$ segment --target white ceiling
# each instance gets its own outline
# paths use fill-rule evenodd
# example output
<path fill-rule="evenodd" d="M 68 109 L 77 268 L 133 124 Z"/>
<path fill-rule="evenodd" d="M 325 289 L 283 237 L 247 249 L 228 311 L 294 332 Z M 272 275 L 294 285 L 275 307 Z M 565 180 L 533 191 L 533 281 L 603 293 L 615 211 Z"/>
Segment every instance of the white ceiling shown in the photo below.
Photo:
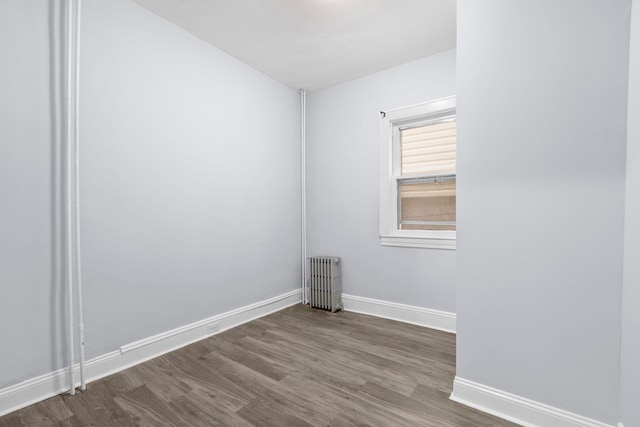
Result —
<path fill-rule="evenodd" d="M 318 90 L 455 47 L 456 39 L 456 0 L 133 0 L 143 6 L 277 80 L 294 89 Z"/>

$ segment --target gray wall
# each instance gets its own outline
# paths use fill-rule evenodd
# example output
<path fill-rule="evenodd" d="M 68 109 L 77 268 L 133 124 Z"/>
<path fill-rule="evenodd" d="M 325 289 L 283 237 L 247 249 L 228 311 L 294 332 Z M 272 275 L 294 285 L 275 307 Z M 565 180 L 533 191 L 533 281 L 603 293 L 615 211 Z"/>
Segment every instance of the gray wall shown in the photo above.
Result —
<path fill-rule="evenodd" d="M 56 243 L 54 206 L 52 174 L 56 139 L 51 136 L 55 129 L 54 109 L 51 96 L 50 66 L 49 9 L 46 3 L 39 0 L 2 0 L 0 6 L 0 187 L 0 388 L 58 368 L 63 354 L 59 344 L 61 324 L 60 310 L 61 292 L 55 269 Z"/>
<path fill-rule="evenodd" d="M 458 4 L 458 114 L 459 132 L 458 193 L 457 376 L 612 424 L 618 422 L 620 335 L 628 57 L 629 1 L 591 0 L 552 1 L 460 0 Z"/>
<path fill-rule="evenodd" d="M 640 265 L 638 261 L 640 257 L 640 123 L 638 119 L 640 115 L 640 1 L 634 0 L 632 14 L 629 76 L 628 133 L 626 181 L 625 242 L 622 314 L 621 419 L 626 427 L 640 426 L 640 309 Z"/>
<path fill-rule="evenodd" d="M 292 290 L 299 286 L 300 264 L 299 153 L 298 94 L 128 0 L 105 1 L 91 0 L 84 5 L 82 73 L 82 153 L 83 241 L 89 356 L 101 354 L 119 345 Z"/>
<path fill-rule="evenodd" d="M 318 92 L 309 94 L 307 112 L 307 205 L 308 255 L 335 255 L 343 258 L 343 284 L 345 293 L 366 297 L 448 311 L 455 311 L 455 282 L 456 252 L 451 251 L 380 246 L 379 237 L 379 111 L 411 105 L 455 94 L 455 50 L 450 50 L 424 59 L 406 64 Z"/>
<path fill-rule="evenodd" d="M 298 94 L 128 0 L 84 0 L 81 78 L 81 210 L 87 358 L 92 358 L 130 342 L 299 288 L 300 281 L 299 136 L 299 107 Z M 2 293 L 0 315 L 0 388 L 65 365 L 50 337 L 50 324 L 60 316 L 52 306 L 51 259 L 51 181 L 48 14 L 46 1 L 4 0 L 0 2 L 0 48 L 4 64 L 0 69 L 0 106 L 4 124 L 0 127 L 1 225 L 0 253 Z"/>

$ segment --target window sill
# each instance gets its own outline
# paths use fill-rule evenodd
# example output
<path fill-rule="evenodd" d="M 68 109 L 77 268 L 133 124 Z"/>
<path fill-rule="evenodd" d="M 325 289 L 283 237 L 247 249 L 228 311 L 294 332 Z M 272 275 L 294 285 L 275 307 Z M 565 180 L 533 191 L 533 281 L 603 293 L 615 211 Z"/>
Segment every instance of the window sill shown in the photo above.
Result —
<path fill-rule="evenodd" d="M 380 236 L 381 245 L 386 246 L 421 248 L 429 249 L 452 250 L 456 250 L 456 238 L 433 238 L 397 236 Z"/>

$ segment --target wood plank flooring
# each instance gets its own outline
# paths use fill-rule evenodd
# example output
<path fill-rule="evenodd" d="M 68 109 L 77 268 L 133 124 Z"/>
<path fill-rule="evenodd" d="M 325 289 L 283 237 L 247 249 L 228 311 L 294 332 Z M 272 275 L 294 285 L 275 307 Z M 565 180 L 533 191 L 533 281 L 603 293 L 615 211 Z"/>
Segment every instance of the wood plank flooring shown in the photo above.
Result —
<path fill-rule="evenodd" d="M 358 426 L 504 427 L 516 425 L 449 400 L 455 369 L 455 335 L 416 326 L 348 312 L 332 314 L 299 305 L 275 313 L 89 384 L 87 391 L 52 398 L 0 418 L 0 426 L 333 426 Z"/>

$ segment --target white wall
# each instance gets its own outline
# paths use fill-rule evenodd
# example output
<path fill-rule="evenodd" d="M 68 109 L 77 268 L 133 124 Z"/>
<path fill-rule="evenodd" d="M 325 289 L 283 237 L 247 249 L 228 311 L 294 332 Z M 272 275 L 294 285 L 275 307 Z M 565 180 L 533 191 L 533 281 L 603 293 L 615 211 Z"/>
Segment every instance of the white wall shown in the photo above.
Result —
<path fill-rule="evenodd" d="M 464 0 L 458 1 L 458 234 L 457 331 L 458 347 L 457 376 L 615 425 L 618 420 L 620 336 L 628 55 L 629 1 L 591 0 L 544 1 Z"/>
<path fill-rule="evenodd" d="M 84 276 L 88 289 L 86 298 L 89 356 L 100 354 L 119 345 L 289 291 L 299 286 L 300 268 L 299 149 L 298 94 L 128 0 L 109 1 L 91 0 L 84 5 L 82 75 L 82 172 Z"/>
<path fill-rule="evenodd" d="M 640 425 L 640 346 L 640 275 L 640 208 L 640 123 L 638 119 L 640 115 L 640 1 L 634 0 L 632 10 L 629 75 L 628 132 L 626 184 L 624 279 L 622 310 L 622 352 L 621 381 L 621 419 L 625 426 L 630 427 Z"/>
<path fill-rule="evenodd" d="M 2 0 L 0 6 L 0 190 L 0 388 L 28 378 L 35 373 L 44 373 L 61 366 L 63 352 L 58 342 L 61 328 L 60 305 L 62 299 L 60 285 L 55 268 L 56 244 L 53 207 L 52 186 L 53 161 L 57 140 L 52 137 L 54 119 L 51 92 L 50 69 L 49 8 L 47 3 L 39 0 Z"/>
<path fill-rule="evenodd" d="M 379 111 L 411 105 L 455 94 L 455 51 L 451 50 L 321 91 L 309 94 L 307 112 L 307 203 L 308 255 L 327 255 L 340 256 L 343 261 L 343 284 L 345 293 L 365 297 L 447 311 L 455 311 L 455 251 L 380 246 L 378 217 L 379 203 Z"/>
<path fill-rule="evenodd" d="M 121 345 L 299 288 L 300 283 L 299 134 L 299 107 L 298 94 L 128 0 L 84 0 L 83 9 L 81 80 L 81 210 L 87 358 L 118 349 Z M 63 366 L 65 361 L 52 354 L 51 325 L 55 312 L 50 270 L 51 174 L 48 61 L 49 57 L 47 7 L 44 1 L 4 0 L 0 4 L 0 48 L 2 53 L 0 109 L 5 119 L 0 129 L 0 163 L 2 214 L 0 247 L 2 294 L 0 316 L 0 388 Z"/>

